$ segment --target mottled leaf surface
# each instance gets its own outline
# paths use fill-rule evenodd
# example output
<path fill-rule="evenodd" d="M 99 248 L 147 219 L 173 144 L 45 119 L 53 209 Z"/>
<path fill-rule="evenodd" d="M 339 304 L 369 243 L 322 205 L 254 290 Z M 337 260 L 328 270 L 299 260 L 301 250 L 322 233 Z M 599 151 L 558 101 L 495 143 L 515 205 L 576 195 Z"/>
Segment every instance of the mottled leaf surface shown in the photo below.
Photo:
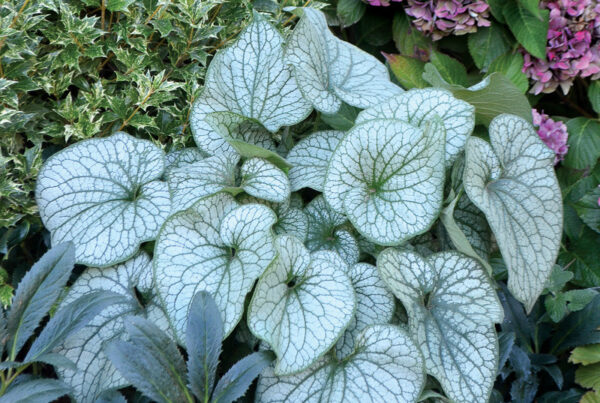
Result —
<path fill-rule="evenodd" d="M 451 166 L 454 161 L 463 150 L 467 139 L 473 130 L 475 123 L 475 108 L 466 102 L 455 98 L 449 90 L 428 88 L 426 89 L 413 89 L 398 96 L 393 97 L 381 104 L 368 109 L 359 114 L 356 123 L 358 124 L 372 119 L 393 118 L 407 122 L 418 127 L 423 127 L 433 119 L 440 118 L 445 129 L 446 133 L 445 161 L 446 167 Z"/>
<path fill-rule="evenodd" d="M 178 339 L 184 340 L 189 307 L 195 294 L 199 291 L 207 291 L 213 296 L 223 319 L 225 337 L 231 332 L 242 316 L 245 296 L 251 289 L 256 279 L 261 275 L 272 260 L 275 254 L 272 242 L 271 227 L 276 221 L 276 216 L 267 206 L 256 204 L 239 205 L 230 194 L 219 193 L 202 199 L 189 209 L 171 216 L 165 223 L 158 237 L 154 262 L 157 289 Z"/>
<path fill-rule="evenodd" d="M 362 108 L 373 106 L 404 91 L 391 82 L 386 67 L 373 56 L 352 45 L 337 38 L 329 31 L 324 13 L 313 8 L 303 8 L 303 15 L 288 40 L 285 53 L 287 63 L 292 66 L 300 90 L 316 109 L 327 114 L 335 114 L 340 108 L 343 101 L 350 105 Z"/>
<path fill-rule="evenodd" d="M 130 384 L 118 372 L 103 352 L 103 346 L 112 340 L 124 338 L 124 318 L 131 315 L 143 315 L 165 331 L 168 329 L 168 322 L 162 310 L 157 303 L 153 294 L 152 265 L 150 258 L 143 252 L 133 258 L 121 264 L 107 268 L 87 268 L 70 288 L 68 293 L 61 303 L 62 307 L 93 291 L 104 290 L 120 294 L 127 299 L 127 303 L 115 304 L 105 309 L 83 328 L 66 339 L 53 351 L 65 356 L 76 364 L 76 369 L 57 368 L 57 373 L 62 380 L 73 388 L 73 396 L 81 403 L 94 402 L 105 390 L 121 388 Z M 143 295 L 145 304 L 138 300 L 139 295 Z"/>
<path fill-rule="evenodd" d="M 494 289 L 483 268 L 474 260 L 455 252 L 441 252 L 424 259 L 415 252 L 387 249 L 379 255 L 377 265 L 382 278 L 407 310 L 409 318 L 409 330 L 424 356 L 427 372 L 438 379 L 450 399 L 459 402 L 481 402 L 488 401 L 496 374 L 498 362 L 498 343 L 494 325 L 503 320 L 503 310 Z"/>
<path fill-rule="evenodd" d="M 277 377 L 272 367 L 267 368 L 260 377 L 257 389 L 257 401 L 263 403 L 303 402 L 312 403 L 326 402 L 331 403 L 357 402 L 374 403 L 384 402 L 393 403 L 416 402 L 422 390 L 425 379 L 423 367 L 423 360 L 418 348 L 407 333 L 394 325 L 373 325 L 365 329 L 357 339 L 355 351 L 342 362 L 330 356 L 325 357 L 303 372 L 291 376 Z"/>
<path fill-rule="evenodd" d="M 491 145 L 482 139 L 473 138 L 468 141 L 466 149 L 466 164 L 463 178 L 465 190 L 470 199 L 485 215 L 495 236 L 509 272 L 508 286 L 512 294 L 525 305 L 527 311 L 531 310 L 537 298 L 542 291 L 556 259 L 562 232 L 562 201 L 560 189 L 553 168 L 554 154 L 540 139 L 531 125 L 521 118 L 510 115 L 501 115 L 493 120 L 489 126 Z"/>
<path fill-rule="evenodd" d="M 319 195 L 308 204 L 304 210 L 308 220 L 308 233 L 305 245 L 310 251 L 329 250 L 334 250 L 350 265 L 358 262 L 360 251 L 358 243 L 354 235 L 350 232 L 347 218 L 343 215 L 332 210 L 327 203 L 322 195 Z"/>
<path fill-rule="evenodd" d="M 330 130 L 332 131 L 322 131 L 314 133 L 302 140 L 291 149 L 286 158 L 292 166 L 289 171 L 289 177 L 292 191 L 296 191 L 302 188 L 309 187 L 318 191 L 323 191 L 328 164 L 333 152 L 345 134 L 344 132 Z"/>
<path fill-rule="evenodd" d="M 311 254 L 298 239 L 288 236 L 278 236 L 275 241 L 278 256 L 260 279 L 257 285 L 247 313 L 249 327 L 253 334 L 268 343 L 277 355 L 275 371 L 279 375 L 299 372 L 311 365 L 331 348 L 348 325 L 354 313 L 356 304 L 353 287 L 347 273 L 348 267 L 337 253 L 330 251 L 315 252 Z"/>
<path fill-rule="evenodd" d="M 336 347 L 336 358 L 343 359 L 351 354 L 355 349 L 357 339 L 365 328 L 370 325 L 381 324 L 386 324 L 390 322 L 395 310 L 395 300 L 393 295 L 380 277 L 376 267 L 366 263 L 358 263 L 350 267 L 349 274 L 356 296 L 357 304 L 355 314 L 346 330 L 342 336 L 338 341 Z"/>
<path fill-rule="evenodd" d="M 173 212 L 185 210 L 202 198 L 219 192 L 226 188 L 235 187 L 236 181 L 236 167 L 240 157 L 233 155 L 216 155 L 197 162 L 187 164 L 171 169 L 167 176 L 167 180 L 172 197 L 173 205 Z"/>
<path fill-rule="evenodd" d="M 153 240 L 171 209 L 170 197 L 167 184 L 159 180 L 164 170 L 164 153 L 149 141 L 139 140 L 122 132 L 118 132 L 109 137 L 82 141 L 59 152 L 48 159 L 39 173 L 36 190 L 36 198 L 42 220 L 51 234 L 53 244 L 70 241 L 76 245 L 76 263 L 98 266 L 106 266 L 126 260 L 134 254 L 142 242 Z"/>
<path fill-rule="evenodd" d="M 328 169 L 324 192 L 327 202 L 337 213 L 346 214 L 354 226 L 365 238 L 382 245 L 396 245 L 426 231 L 437 217 L 441 208 L 444 177 L 444 129 L 439 119 L 432 120 L 424 130 L 404 122 L 391 119 L 369 120 L 354 127 L 341 141 L 333 154 Z"/>
<path fill-rule="evenodd" d="M 190 117 L 191 128 L 197 145 L 202 150 L 211 154 L 227 153 L 230 149 L 213 122 L 207 121 L 207 115 L 220 112 L 230 112 L 259 123 L 273 133 L 281 127 L 295 124 L 306 118 L 312 109 L 310 105 L 302 96 L 291 73 L 291 69 L 283 64 L 283 36 L 261 16 L 255 12 L 253 21 L 239 36 L 236 42 L 226 49 L 216 54 L 207 71 L 204 90 L 194 105 Z"/>
<path fill-rule="evenodd" d="M 245 161 L 240 170 L 241 180 L 240 187 L 247 193 L 252 196 L 269 201 L 280 203 L 288 199 L 290 195 L 290 183 L 286 174 L 280 169 L 273 164 L 266 160 L 261 158 L 252 158 Z"/>

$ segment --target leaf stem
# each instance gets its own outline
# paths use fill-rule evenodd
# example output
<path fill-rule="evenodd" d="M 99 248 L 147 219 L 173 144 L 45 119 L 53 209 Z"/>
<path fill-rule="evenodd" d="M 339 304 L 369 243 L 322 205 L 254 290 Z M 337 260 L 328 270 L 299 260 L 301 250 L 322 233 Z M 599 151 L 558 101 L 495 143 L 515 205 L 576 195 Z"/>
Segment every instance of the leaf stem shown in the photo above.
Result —
<path fill-rule="evenodd" d="M 281 25 L 284 27 L 288 24 L 294 19 L 297 17 L 295 16 L 297 15 L 293 14 Z M 303 8 L 307 7 L 312 1 L 313 0 L 307 0 L 302 7 Z"/>
<path fill-rule="evenodd" d="M 104 32 L 105 24 L 105 17 L 106 5 L 105 0 L 101 0 L 101 28 Z"/>

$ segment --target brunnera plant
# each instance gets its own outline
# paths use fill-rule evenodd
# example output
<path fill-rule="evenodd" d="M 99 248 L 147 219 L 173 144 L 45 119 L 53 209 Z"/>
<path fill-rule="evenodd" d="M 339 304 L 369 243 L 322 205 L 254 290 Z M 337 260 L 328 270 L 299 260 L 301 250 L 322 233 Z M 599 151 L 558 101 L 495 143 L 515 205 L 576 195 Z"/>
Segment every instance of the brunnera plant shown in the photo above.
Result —
<path fill-rule="evenodd" d="M 473 135 L 478 106 L 459 99 L 446 89 L 432 88 L 405 91 L 390 81 L 386 67 L 372 56 L 332 35 L 320 10 L 308 8 L 295 10 L 301 19 L 286 38 L 258 12 L 234 44 L 216 54 L 207 71 L 205 86 L 189 117 L 197 148 L 174 150 L 165 155 L 158 147 L 120 132 L 109 137 L 82 141 L 50 157 L 39 173 L 36 195 L 42 218 L 55 243 L 73 241 L 77 262 L 90 266 L 73 284 L 63 303 L 95 290 L 113 290 L 130 302 L 106 309 L 80 332 L 54 349 L 74 362 L 77 368 L 57 371 L 79 401 L 92 402 L 105 391 L 127 386 L 133 380 L 121 360 L 119 372 L 106 356 L 105 346 L 112 340 L 129 337 L 130 348 L 148 321 L 179 345 L 190 345 L 189 317 L 197 292 L 210 293 L 222 319 L 224 338 L 233 333 L 242 319 L 264 349 L 274 351 L 276 359 L 259 378 L 255 398 L 261 402 L 310 401 L 416 402 L 426 386 L 426 374 L 436 378 L 448 399 L 458 402 L 488 401 L 498 367 L 498 340 L 494 325 L 504 319 L 488 259 L 493 244 L 498 246 L 508 270 L 508 289 L 530 311 L 542 291 L 556 259 L 562 228 L 562 196 L 553 169 L 553 155 L 523 118 L 506 114 L 489 116 L 486 139 Z M 328 130 L 305 133 L 299 124 L 322 114 L 331 116 L 347 106 L 362 109 L 348 131 Z M 147 241 L 154 241 L 153 257 L 138 249 Z M 394 311 L 405 309 L 408 323 L 398 323 Z M 489 79 L 466 91 L 480 91 L 490 85 Z M 128 325 L 124 318 L 133 315 L 147 318 Z M 117 347 L 108 349 L 113 362 L 119 362 Z"/>

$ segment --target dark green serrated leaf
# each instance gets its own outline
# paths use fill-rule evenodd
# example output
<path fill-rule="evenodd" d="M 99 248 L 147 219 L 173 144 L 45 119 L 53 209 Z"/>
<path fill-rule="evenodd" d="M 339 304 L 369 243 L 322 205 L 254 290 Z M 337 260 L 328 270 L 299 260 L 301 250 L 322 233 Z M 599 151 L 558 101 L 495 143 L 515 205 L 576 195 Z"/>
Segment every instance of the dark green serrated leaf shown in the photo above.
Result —
<path fill-rule="evenodd" d="M 587 226 L 598 233 L 600 233 L 600 207 L 599 203 L 600 197 L 600 187 L 595 187 L 574 204 L 573 206 L 578 215 Z"/>
<path fill-rule="evenodd" d="M 580 169 L 593 168 L 596 164 L 599 157 L 600 159 L 600 124 L 595 120 L 582 117 L 577 117 L 566 122 L 569 135 L 568 142 L 569 149 L 563 164 L 570 168 Z"/>
<path fill-rule="evenodd" d="M 366 4 L 360 0 L 339 0 L 337 4 L 337 14 L 343 27 L 346 27 L 354 24 L 360 20 L 363 16 L 366 9 Z"/>
<path fill-rule="evenodd" d="M 413 27 L 408 16 L 404 13 L 398 12 L 394 16 L 392 27 L 393 39 L 397 49 L 405 56 L 410 57 L 415 57 L 429 50 L 432 46 L 431 40 L 426 37 L 422 32 Z"/>
<path fill-rule="evenodd" d="M 589 86 L 588 88 L 587 95 L 588 93 L 588 98 L 592 106 L 592 107 L 597 114 L 600 114 L 600 82 L 598 81 L 592 81 Z"/>
<path fill-rule="evenodd" d="M 485 69 L 498 57 L 510 49 L 511 44 L 508 36 L 502 27 L 498 24 L 493 22 L 489 27 L 481 27 L 474 33 L 468 36 L 468 49 L 476 65 L 480 69 Z"/>
<path fill-rule="evenodd" d="M 490 65 L 488 69 L 489 74 L 496 72 L 500 73 L 507 77 L 521 92 L 525 93 L 530 85 L 527 76 L 522 71 L 524 63 L 524 59 L 522 54 L 517 52 L 508 52 L 496 58 Z"/>
<path fill-rule="evenodd" d="M 452 85 L 457 85 L 464 86 L 468 85 L 467 72 L 465 67 L 458 60 L 437 51 L 432 51 L 430 57 L 430 61 L 437 69 L 442 78 L 448 83 Z"/>
<path fill-rule="evenodd" d="M 596 343 L 600 343 L 600 315 L 597 314 L 600 312 L 600 295 L 597 295 L 583 310 L 570 314 L 565 320 L 561 322 L 560 326 L 555 333 L 551 341 L 552 348 L 550 352 L 554 354 L 563 352 L 571 348 L 576 346 Z"/>
<path fill-rule="evenodd" d="M 422 77 L 424 70 L 425 63 L 418 59 L 401 55 L 389 54 L 384 54 L 394 75 L 405 89 L 418 88 L 424 88 L 428 86 L 427 82 Z"/>
<path fill-rule="evenodd" d="M 511 31 L 515 36 L 521 45 L 530 53 L 537 58 L 545 60 L 546 56 L 546 48 L 549 19 L 549 10 L 540 10 L 538 15 L 532 13 L 529 6 L 524 6 L 521 1 L 510 0 L 505 3 L 503 10 L 503 15 Z"/>

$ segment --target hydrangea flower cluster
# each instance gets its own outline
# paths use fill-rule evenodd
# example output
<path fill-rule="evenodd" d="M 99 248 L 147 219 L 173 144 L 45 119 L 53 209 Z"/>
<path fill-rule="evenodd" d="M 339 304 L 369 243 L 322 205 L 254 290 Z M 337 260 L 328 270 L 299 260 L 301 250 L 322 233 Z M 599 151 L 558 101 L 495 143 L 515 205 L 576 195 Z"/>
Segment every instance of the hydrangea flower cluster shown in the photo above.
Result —
<path fill-rule="evenodd" d="M 568 137 L 567 127 L 564 122 L 552 120 L 547 114 L 542 113 L 540 114 L 536 109 L 532 109 L 533 123 L 536 130 L 539 136 L 546 145 L 553 150 L 556 154 L 554 162 L 555 166 L 560 160 L 561 162 L 568 151 L 567 141 Z"/>
<path fill-rule="evenodd" d="M 474 1 L 468 0 L 464 1 L 454 0 L 407 0 L 405 10 L 408 15 L 416 18 L 412 22 L 415 27 L 426 34 L 431 36 L 433 40 L 438 40 L 445 36 L 452 34 L 459 35 L 475 32 L 478 27 L 486 27 L 490 26 L 489 15 L 489 6 L 485 1 L 479 0 Z"/>
<path fill-rule="evenodd" d="M 433 40 L 438 40 L 445 36 L 452 34 L 459 35 L 474 32 L 480 27 L 485 27 L 490 26 L 489 15 L 489 5 L 484 1 L 478 0 L 408 0 L 404 6 L 406 13 L 413 18 L 412 24 L 419 30 L 432 37 Z M 389 0 L 366 0 L 370 5 L 377 6 L 390 6 Z M 393 1 L 402 1 L 400 0 L 390 0 Z"/>
<path fill-rule="evenodd" d="M 525 63 L 522 71 L 535 82 L 531 90 L 534 94 L 554 92 L 559 85 L 565 95 L 569 90 L 576 76 L 600 78 L 600 4 L 594 0 L 556 0 L 558 1 L 540 1 L 540 7 L 550 10 L 549 30 L 547 35 L 546 60 L 536 58 L 523 50 Z"/>

